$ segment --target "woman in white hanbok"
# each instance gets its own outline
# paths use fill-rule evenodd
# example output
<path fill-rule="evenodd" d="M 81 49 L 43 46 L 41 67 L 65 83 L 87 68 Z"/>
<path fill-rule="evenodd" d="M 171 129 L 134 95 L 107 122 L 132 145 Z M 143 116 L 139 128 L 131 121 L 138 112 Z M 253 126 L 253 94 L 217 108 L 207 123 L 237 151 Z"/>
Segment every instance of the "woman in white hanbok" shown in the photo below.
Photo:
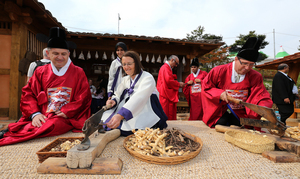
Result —
<path fill-rule="evenodd" d="M 154 78 L 149 72 L 143 71 L 139 56 L 136 52 L 132 51 L 128 51 L 123 55 L 122 60 L 122 66 L 127 76 L 123 77 L 122 81 L 114 95 L 105 104 L 114 106 L 109 110 L 104 113 L 101 120 L 107 124 L 107 130 L 114 129 L 121 129 L 121 135 L 126 136 L 132 134 L 132 129 L 145 129 L 146 127 L 153 128 L 158 128 L 162 129 L 167 127 L 167 122 L 166 124 L 167 117 L 164 112 L 159 101 L 158 96 L 158 92 L 156 88 L 156 84 Z"/>

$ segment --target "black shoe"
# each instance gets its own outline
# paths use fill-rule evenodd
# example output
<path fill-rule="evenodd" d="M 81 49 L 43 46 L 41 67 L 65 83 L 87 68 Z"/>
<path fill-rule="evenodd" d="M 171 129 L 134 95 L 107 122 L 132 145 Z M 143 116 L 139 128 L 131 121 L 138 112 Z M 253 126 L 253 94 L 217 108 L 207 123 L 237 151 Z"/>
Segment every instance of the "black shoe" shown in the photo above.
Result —
<path fill-rule="evenodd" d="M 1 131 L 0 132 L 0 139 L 2 139 L 5 133 L 9 131 L 8 129 L 8 128 Z"/>

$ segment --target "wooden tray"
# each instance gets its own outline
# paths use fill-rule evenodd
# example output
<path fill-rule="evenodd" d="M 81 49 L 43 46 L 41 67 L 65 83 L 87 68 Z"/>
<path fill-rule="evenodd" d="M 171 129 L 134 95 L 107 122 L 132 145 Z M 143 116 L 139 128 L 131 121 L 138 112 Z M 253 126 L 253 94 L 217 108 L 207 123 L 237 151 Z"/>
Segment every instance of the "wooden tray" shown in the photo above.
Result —
<path fill-rule="evenodd" d="M 241 148 L 254 153 L 262 153 L 266 151 L 273 151 L 275 148 L 275 143 L 274 141 L 262 136 L 261 134 L 258 134 L 246 132 L 231 130 L 225 132 L 225 140 Z"/>
<path fill-rule="evenodd" d="M 198 137 L 188 133 L 187 134 L 195 138 L 195 140 L 194 141 L 199 143 L 200 144 L 199 148 L 195 151 L 183 156 L 165 157 L 150 156 L 144 155 L 141 154 L 128 148 L 126 145 L 126 143 L 134 134 L 127 136 L 124 140 L 123 145 L 126 150 L 134 157 L 140 160 L 148 163 L 164 165 L 171 165 L 183 163 L 188 161 L 192 159 L 198 155 L 202 149 L 203 145 L 203 144 L 202 140 Z"/>
<path fill-rule="evenodd" d="M 68 140 L 71 142 L 75 141 L 77 139 L 81 141 L 82 141 L 84 137 L 59 137 L 40 150 L 35 154 L 37 154 L 39 159 L 39 163 L 41 163 L 45 160 L 50 157 L 66 157 L 67 153 L 67 151 L 60 151 L 50 152 L 50 150 L 58 145 L 63 143 Z"/>

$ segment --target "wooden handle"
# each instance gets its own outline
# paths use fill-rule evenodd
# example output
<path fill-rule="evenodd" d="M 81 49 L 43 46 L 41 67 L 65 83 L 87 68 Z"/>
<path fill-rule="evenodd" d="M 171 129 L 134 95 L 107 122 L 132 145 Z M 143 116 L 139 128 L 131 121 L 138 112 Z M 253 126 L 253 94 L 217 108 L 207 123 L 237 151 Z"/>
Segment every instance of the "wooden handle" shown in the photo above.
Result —
<path fill-rule="evenodd" d="M 231 102 L 235 103 L 236 104 L 240 104 L 242 101 L 238 99 L 236 99 L 230 96 L 227 96 L 227 99 Z"/>

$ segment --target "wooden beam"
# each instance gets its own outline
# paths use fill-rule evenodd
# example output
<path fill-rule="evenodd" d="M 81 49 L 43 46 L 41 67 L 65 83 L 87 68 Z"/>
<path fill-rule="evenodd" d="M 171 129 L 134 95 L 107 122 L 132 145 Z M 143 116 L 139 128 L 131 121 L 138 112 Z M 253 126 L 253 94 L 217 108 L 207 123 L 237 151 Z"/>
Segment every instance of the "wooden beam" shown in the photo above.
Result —
<path fill-rule="evenodd" d="M 23 22 L 26 24 L 30 25 L 33 21 L 34 20 L 30 17 L 23 17 Z"/>
<path fill-rule="evenodd" d="M 21 77 L 21 75 L 19 71 L 18 70 L 19 62 L 24 56 L 26 52 L 27 42 L 27 26 L 21 22 L 12 22 L 12 30 L 11 51 L 10 72 L 10 84 L 9 105 L 9 119 L 12 120 L 16 120 L 20 117 L 20 113 L 21 114 L 19 109 L 20 103 L 21 90 L 23 86 L 22 84 L 23 84 L 25 80 L 25 76 Z"/>
<path fill-rule="evenodd" d="M 9 115 L 9 108 L 0 108 L 0 117 L 8 117 Z"/>
<path fill-rule="evenodd" d="M 5 11 L 10 13 L 11 12 L 20 16 L 22 15 L 21 11 L 22 12 L 20 7 L 18 5 L 11 1 L 5 1 L 4 8 Z"/>
<path fill-rule="evenodd" d="M 10 69 L 0 69 L 0 75 L 9 75 L 10 73 Z"/>
<path fill-rule="evenodd" d="M 17 2 L 16 2 L 18 6 L 22 7 L 23 5 L 23 0 L 17 0 Z"/>
<path fill-rule="evenodd" d="M 299 62 L 295 64 L 294 63 L 290 63 L 289 66 L 289 71 L 288 75 L 297 83 L 298 78 L 300 70 L 300 62 Z"/>
<path fill-rule="evenodd" d="M 19 19 L 18 15 L 12 12 L 9 12 L 9 16 L 12 21 L 18 21 Z"/>

